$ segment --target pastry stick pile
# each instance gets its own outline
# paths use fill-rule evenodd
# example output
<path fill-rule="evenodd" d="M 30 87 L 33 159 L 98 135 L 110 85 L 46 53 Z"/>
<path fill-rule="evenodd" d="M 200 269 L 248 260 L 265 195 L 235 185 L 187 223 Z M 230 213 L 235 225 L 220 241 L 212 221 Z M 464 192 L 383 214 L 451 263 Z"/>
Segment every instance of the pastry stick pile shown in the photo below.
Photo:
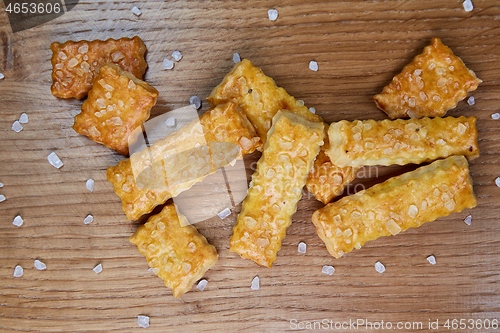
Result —
<path fill-rule="evenodd" d="M 405 230 L 476 205 L 467 162 L 479 155 L 475 117 L 442 117 L 481 82 L 437 37 L 379 94 L 374 97 L 376 103 L 392 120 L 339 121 L 328 125 L 246 59 L 236 64 L 207 98 L 212 108 L 199 118 L 107 169 L 107 177 L 122 202 L 122 207 L 128 219 L 137 219 L 193 186 L 234 158 L 241 158 L 257 150 L 262 152 L 230 239 L 230 250 L 265 267 L 272 267 L 305 186 L 325 206 L 313 213 L 312 221 L 331 255 L 337 258 L 381 236 L 395 235 Z M 127 156 L 127 140 L 132 130 L 147 119 L 158 92 L 140 79 L 145 69 L 143 43 L 137 38 L 121 42 L 132 44 L 125 48 L 116 46 L 117 41 L 73 42 L 53 45 L 53 92 L 55 96 L 80 98 L 89 95 L 75 121 L 75 130 Z M 130 240 L 146 258 L 150 267 L 172 289 L 175 297 L 181 296 L 217 262 L 217 251 L 176 209 L 175 205 L 169 204 L 137 230 Z M 350 196 L 332 202 L 356 176 L 361 166 L 431 163 Z M 92 66 L 83 65 L 92 59 Z M 85 56 L 80 51 L 92 52 Z"/>

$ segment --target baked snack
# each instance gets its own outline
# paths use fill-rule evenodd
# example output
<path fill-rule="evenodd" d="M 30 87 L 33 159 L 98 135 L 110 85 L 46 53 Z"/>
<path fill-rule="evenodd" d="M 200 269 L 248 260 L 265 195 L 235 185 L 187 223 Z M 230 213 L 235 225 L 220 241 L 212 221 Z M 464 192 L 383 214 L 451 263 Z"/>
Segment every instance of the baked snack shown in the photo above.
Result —
<path fill-rule="evenodd" d="M 73 129 L 80 134 L 85 135 L 97 142 L 118 151 L 121 155 L 129 156 L 129 135 L 149 118 L 151 109 L 155 104 L 159 92 L 147 83 L 138 79 L 130 73 L 113 64 L 106 64 L 101 67 L 94 84 L 82 106 L 82 112 L 75 117 Z"/>
<path fill-rule="evenodd" d="M 107 169 L 107 179 L 113 184 L 115 193 L 119 196 L 122 202 L 122 207 L 128 218 L 134 220 L 152 211 L 156 206 L 164 203 L 169 199 L 183 192 L 215 170 L 220 164 L 210 149 L 212 143 L 221 142 L 226 144 L 215 154 L 223 153 L 227 158 L 218 159 L 228 162 L 235 158 L 242 158 L 245 154 L 249 154 L 262 145 L 252 126 L 234 103 L 228 103 L 216 107 L 195 120 L 139 152 L 132 154 L 130 158 L 121 160 L 116 166 Z M 233 153 L 237 147 L 237 154 Z"/>
<path fill-rule="evenodd" d="M 478 79 L 473 71 L 467 68 L 461 59 L 454 55 L 452 51 L 447 46 L 443 45 L 439 38 L 433 38 L 430 45 L 424 48 L 423 53 L 416 56 L 412 62 L 404 67 L 402 72 L 394 77 L 391 83 L 384 88 L 381 94 L 374 96 L 375 104 L 392 119 L 404 117 L 414 118 L 444 116 L 448 110 L 456 107 L 457 103 L 465 98 L 468 92 L 476 90 L 478 86 L 482 81 Z"/>
<path fill-rule="evenodd" d="M 404 119 L 378 121 L 370 120 L 349 122 L 345 120 L 331 124 L 328 132 L 330 147 L 326 152 L 332 163 L 340 167 L 351 166 L 356 167 L 366 165 L 382 165 L 420 163 L 454 155 L 465 155 L 469 160 L 479 156 L 477 141 L 476 117 L 461 117 L 456 118 L 452 117 L 440 118 Z"/>
<path fill-rule="evenodd" d="M 230 242 L 230 251 L 236 252 L 244 258 L 251 259 L 261 266 L 270 267 L 275 260 L 290 221 L 297 208 L 297 203 L 302 195 L 302 189 L 305 184 L 308 174 L 323 142 L 324 130 L 322 122 L 312 122 L 294 113 L 280 111 L 275 116 L 265 144 L 263 153 L 257 164 L 257 169 L 253 175 L 251 185 L 243 202 L 241 211 L 237 219 Z"/>
<path fill-rule="evenodd" d="M 101 65 L 108 63 L 114 63 L 124 70 L 129 72 L 139 79 L 142 79 L 147 67 L 145 59 L 146 48 L 142 40 L 137 36 L 131 38 L 109 39 L 105 41 L 98 40 L 90 41 L 68 41 L 62 44 L 57 42 L 52 43 L 50 47 L 53 53 L 51 61 L 53 67 L 52 76 L 53 83 L 50 90 L 55 97 L 83 99 L 90 90 Z"/>
<path fill-rule="evenodd" d="M 394 235 L 411 227 L 417 227 L 426 222 L 431 222 L 442 216 L 446 216 L 454 212 L 459 212 L 466 208 L 476 207 L 476 200 L 466 158 L 462 156 L 453 156 L 443 160 L 439 160 L 415 170 L 393 178 L 350 196 L 345 197 L 318 210 L 313 215 L 312 220 L 317 230 L 319 236 L 325 243 L 330 254 L 338 258 L 356 248 L 358 249 L 368 241 L 383 236 Z"/>
<path fill-rule="evenodd" d="M 135 233 L 130 238 L 130 242 L 136 245 L 140 253 L 145 256 L 154 273 L 164 281 L 166 286 L 173 289 L 173 297 L 179 297 L 189 290 L 196 281 L 202 278 L 206 271 L 215 265 L 218 259 L 218 255 L 214 246 L 210 245 L 204 236 L 200 234 L 194 226 L 190 225 L 183 215 L 177 213 L 175 205 L 171 204 L 164 207 L 160 213 L 149 218 L 145 224 L 139 227 Z"/>

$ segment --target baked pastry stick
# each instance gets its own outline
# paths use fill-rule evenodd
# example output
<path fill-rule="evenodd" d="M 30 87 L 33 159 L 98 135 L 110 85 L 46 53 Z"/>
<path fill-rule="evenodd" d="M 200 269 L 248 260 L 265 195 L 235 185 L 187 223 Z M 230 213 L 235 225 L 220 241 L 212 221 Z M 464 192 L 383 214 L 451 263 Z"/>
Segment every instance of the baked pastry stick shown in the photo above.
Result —
<path fill-rule="evenodd" d="M 392 119 L 406 117 L 414 118 L 444 116 L 448 110 L 456 107 L 457 103 L 465 98 L 468 92 L 476 90 L 481 81 L 472 70 L 468 69 L 460 58 L 454 55 L 452 51 L 447 46 L 443 45 L 439 38 L 433 38 L 430 45 L 424 48 L 423 53 L 416 56 L 412 62 L 404 67 L 402 72 L 394 77 L 391 83 L 384 88 L 381 94 L 374 96 L 375 104 Z"/>
<path fill-rule="evenodd" d="M 476 117 L 463 117 L 457 117 L 411 119 L 407 120 L 399 119 L 392 121 L 388 120 L 378 121 L 372 120 L 348 122 L 344 120 L 330 125 L 328 133 L 330 144 L 327 154 L 330 158 L 332 163 L 340 167 L 351 166 L 356 167 L 366 165 L 382 165 L 420 163 L 454 155 L 465 155 L 469 160 L 479 156 L 477 141 Z"/>
<path fill-rule="evenodd" d="M 446 216 L 454 212 L 459 212 L 466 208 L 476 207 L 476 199 L 473 192 L 472 180 L 469 174 L 467 158 L 460 156 L 453 156 L 443 160 L 439 160 L 415 170 L 393 178 L 350 196 L 345 197 L 318 210 L 313 215 L 312 220 L 317 230 L 319 236 L 325 243 L 330 254 L 338 258 L 356 248 L 358 249 L 368 241 L 384 236 L 395 235 L 411 227 L 417 227 L 426 222 L 431 222 L 442 216 Z"/>
<path fill-rule="evenodd" d="M 156 206 L 164 203 L 169 199 L 178 195 L 204 179 L 207 175 L 236 158 L 241 158 L 245 155 L 253 152 L 262 144 L 254 129 L 236 104 L 228 103 L 217 107 L 202 115 L 199 120 L 195 120 L 141 151 L 135 153 L 128 159 L 123 159 L 115 166 L 107 169 L 107 179 L 113 184 L 115 193 L 119 196 L 122 202 L 122 207 L 129 220 L 134 220 L 152 211 Z"/>
<path fill-rule="evenodd" d="M 196 228 L 186 221 L 182 222 L 185 217 L 177 213 L 175 205 L 171 204 L 164 207 L 160 213 L 149 218 L 145 224 L 139 227 L 135 233 L 130 238 L 130 242 L 137 245 L 139 252 L 145 256 L 154 273 L 162 279 L 167 287 L 173 289 L 173 297 L 179 297 L 189 290 L 196 281 L 202 278 L 206 271 L 215 265 L 218 259 L 218 255 L 215 247 L 209 244 L 205 237 L 198 232 Z"/>
<path fill-rule="evenodd" d="M 244 258 L 251 259 L 260 265 L 270 267 L 275 260 L 290 221 L 297 208 L 297 203 L 302 195 L 302 189 L 305 184 L 307 176 L 323 142 L 324 134 L 323 123 L 309 121 L 298 115 L 288 112 L 279 111 L 275 116 L 265 144 L 263 153 L 257 164 L 257 171 L 253 174 L 251 185 L 242 204 L 242 209 L 237 219 L 230 242 L 230 251 L 236 252 Z"/>

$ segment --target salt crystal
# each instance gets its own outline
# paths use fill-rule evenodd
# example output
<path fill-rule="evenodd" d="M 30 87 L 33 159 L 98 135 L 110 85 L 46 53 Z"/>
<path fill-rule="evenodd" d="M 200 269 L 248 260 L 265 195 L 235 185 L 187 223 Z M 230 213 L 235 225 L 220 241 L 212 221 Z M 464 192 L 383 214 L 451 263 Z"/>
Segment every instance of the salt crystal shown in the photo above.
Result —
<path fill-rule="evenodd" d="M 298 245 L 298 252 L 301 253 L 306 253 L 307 246 L 306 243 L 302 242 L 301 241 Z"/>
<path fill-rule="evenodd" d="M 6 197 L 4 195 L 0 195 L 0 202 L 2 202 L 6 200 Z"/>
<path fill-rule="evenodd" d="M 432 265 L 435 265 L 436 264 L 436 260 L 434 256 L 432 255 L 431 255 L 427 257 L 428 262 Z"/>
<path fill-rule="evenodd" d="M 269 8 L 268 13 L 269 20 L 274 21 L 278 18 L 278 11 L 275 9 L 270 9 Z"/>
<path fill-rule="evenodd" d="M 495 113 L 491 115 L 492 119 L 496 120 L 500 119 L 500 113 Z"/>
<path fill-rule="evenodd" d="M 316 114 L 316 109 L 314 107 L 310 107 L 309 110 L 311 113 Z"/>
<path fill-rule="evenodd" d="M 500 187 L 500 177 L 497 177 L 495 180 L 496 185 L 499 187 Z"/>
<path fill-rule="evenodd" d="M 375 263 L 375 268 L 378 273 L 382 273 L 385 272 L 385 267 L 382 263 L 378 262 Z"/>
<path fill-rule="evenodd" d="M 258 290 L 260 287 L 260 282 L 259 277 L 256 276 L 252 281 L 251 285 L 251 289 L 254 290 Z"/>
<path fill-rule="evenodd" d="M 93 179 L 88 179 L 86 182 L 86 188 L 91 192 L 93 192 L 95 183 Z"/>
<path fill-rule="evenodd" d="M 147 316 L 138 315 L 138 326 L 144 328 L 148 328 L 149 326 L 149 319 L 151 319 Z"/>
<path fill-rule="evenodd" d="M 231 214 L 231 212 L 229 208 L 226 208 L 217 214 L 221 219 L 225 219 L 227 217 Z"/>
<path fill-rule="evenodd" d="M 147 269 L 149 270 L 148 271 L 152 272 L 155 270 L 151 267 Z"/>
<path fill-rule="evenodd" d="M 21 124 L 25 124 L 29 122 L 29 118 L 27 114 L 26 113 L 22 113 L 19 119 L 19 121 Z"/>
<path fill-rule="evenodd" d="M 472 215 L 468 215 L 464 220 L 465 223 L 470 226 L 471 224 L 472 219 Z"/>
<path fill-rule="evenodd" d="M 21 277 L 23 274 L 23 268 L 19 265 L 18 264 L 15 268 L 13 276 L 16 277 Z"/>
<path fill-rule="evenodd" d="M 176 61 L 180 61 L 182 59 L 182 55 L 180 51 L 174 50 L 176 51 L 173 51 L 171 55 Z"/>
<path fill-rule="evenodd" d="M 238 53 L 234 53 L 233 56 L 233 62 L 235 63 L 239 63 L 241 60 L 241 58 L 239 54 Z"/>
<path fill-rule="evenodd" d="M 4 184 L 2 183 L 0 183 L 0 188 L 3 188 Z"/>
<path fill-rule="evenodd" d="M 171 117 L 169 118 L 165 121 L 166 126 L 170 127 L 174 127 L 176 122 L 175 120 L 176 119 Z"/>
<path fill-rule="evenodd" d="M 472 95 L 467 101 L 468 104 L 471 105 L 471 106 L 475 104 L 475 99 Z"/>
<path fill-rule="evenodd" d="M 53 152 L 49 154 L 47 158 L 50 164 L 56 168 L 58 169 L 62 167 L 63 165 L 63 163 L 57 155 Z"/>
<path fill-rule="evenodd" d="M 0 80 L 4 79 L 4 76 L 1 72 L 0 75 Z"/>
<path fill-rule="evenodd" d="M 319 67 L 318 68 L 318 63 L 315 61 L 310 61 L 309 65 L 309 69 L 313 71 L 318 71 Z"/>
<path fill-rule="evenodd" d="M 13 225 L 17 226 L 18 227 L 22 226 L 24 222 L 22 218 L 19 215 L 15 217 L 13 221 Z"/>
<path fill-rule="evenodd" d="M 205 288 L 208 282 L 206 281 L 208 280 L 202 279 L 197 285 L 197 289 L 200 289 L 198 290 L 203 291 Z"/>
<path fill-rule="evenodd" d="M 135 16 L 140 16 L 142 13 L 140 9 L 138 7 L 134 6 L 131 10 L 133 14 L 137 15 Z"/>
<path fill-rule="evenodd" d="M 473 5 L 471 1 L 472 0 L 465 0 L 463 3 L 464 10 L 467 12 L 469 12 L 473 10 Z"/>
<path fill-rule="evenodd" d="M 189 100 L 190 104 L 194 105 L 196 109 L 199 109 L 201 106 L 201 101 L 199 97 L 197 96 L 191 96 Z"/>
<path fill-rule="evenodd" d="M 20 123 L 20 122 L 16 120 L 16 122 L 15 120 L 12 126 L 12 130 L 13 130 L 17 133 L 19 133 L 23 128 L 23 127 Z"/>
<path fill-rule="evenodd" d="M 42 262 L 38 260 L 35 260 L 34 263 L 35 268 L 38 270 L 45 270 L 47 266 Z"/>
<path fill-rule="evenodd" d="M 170 70 L 174 68 L 174 62 L 166 58 L 163 61 L 163 69 L 168 69 Z"/>
<path fill-rule="evenodd" d="M 102 264 L 99 264 L 93 268 L 93 271 L 97 274 L 101 272 L 102 272 L 103 268 L 102 269 Z"/>
<path fill-rule="evenodd" d="M 325 265 L 322 269 L 322 273 L 329 275 L 333 275 L 335 271 L 335 268 L 332 266 Z"/>
<path fill-rule="evenodd" d="M 92 222 L 93 222 L 94 219 L 92 215 L 89 214 L 84 220 L 84 224 L 88 224 Z"/>

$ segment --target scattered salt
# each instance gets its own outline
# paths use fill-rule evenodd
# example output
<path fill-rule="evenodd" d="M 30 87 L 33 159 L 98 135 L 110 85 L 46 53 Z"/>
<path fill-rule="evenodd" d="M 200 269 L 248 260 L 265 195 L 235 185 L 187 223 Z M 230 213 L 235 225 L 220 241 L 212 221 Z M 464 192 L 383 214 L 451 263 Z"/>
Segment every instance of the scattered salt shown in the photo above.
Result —
<path fill-rule="evenodd" d="M 86 182 L 86 188 L 91 192 L 93 192 L 95 183 L 93 179 L 88 179 Z"/>
<path fill-rule="evenodd" d="M 234 53 L 233 56 L 233 62 L 235 63 L 239 63 L 241 60 L 241 58 L 239 54 L 238 53 Z"/>
<path fill-rule="evenodd" d="M 23 276 L 23 268 L 19 265 L 18 264 L 15 268 L 13 276 L 15 277 L 19 277 Z"/>
<path fill-rule="evenodd" d="M 311 113 L 316 114 L 316 109 L 314 107 L 310 107 L 309 110 Z"/>
<path fill-rule="evenodd" d="M 205 288 L 208 282 L 206 279 L 202 279 L 197 285 L 197 289 L 200 289 L 198 290 L 203 291 Z"/>
<path fill-rule="evenodd" d="M 464 220 L 465 223 L 470 226 L 472 221 L 472 215 L 468 215 Z"/>
<path fill-rule="evenodd" d="M 378 262 L 375 263 L 375 268 L 378 273 L 384 273 L 385 271 L 385 267 L 382 263 Z"/>
<path fill-rule="evenodd" d="M 93 268 L 93 271 L 97 274 L 101 272 L 102 272 L 103 268 L 102 269 L 102 264 L 99 264 Z"/>
<path fill-rule="evenodd" d="M 149 319 L 151 319 L 147 316 L 138 315 L 138 326 L 144 328 L 148 328 L 149 326 Z"/>
<path fill-rule="evenodd" d="M 163 61 L 163 69 L 168 69 L 170 70 L 174 68 L 174 62 L 166 58 Z"/>
<path fill-rule="evenodd" d="M 256 276 L 252 281 L 251 285 L 251 289 L 254 290 L 258 290 L 260 287 L 260 282 L 259 277 Z"/>
<path fill-rule="evenodd" d="M 318 71 L 319 67 L 318 68 L 318 63 L 315 61 L 310 61 L 309 65 L 309 69 L 313 71 Z"/>
<path fill-rule="evenodd" d="M 335 271 L 335 268 L 332 266 L 325 265 L 322 269 L 322 273 L 329 275 L 333 275 Z"/>
<path fill-rule="evenodd" d="M 302 242 L 301 241 L 298 245 L 298 252 L 301 253 L 306 253 L 307 246 L 306 243 Z"/>
<path fill-rule="evenodd" d="M 154 272 L 154 270 L 151 266 L 149 269 L 148 267 L 148 271 L 153 272 Z"/>
<path fill-rule="evenodd" d="M 16 120 L 16 122 L 15 120 L 12 126 L 12 130 L 13 130 L 17 133 L 19 133 L 23 128 L 23 127 L 20 122 Z"/>
<path fill-rule="evenodd" d="M 0 202 L 2 202 L 6 200 L 6 197 L 4 195 L 0 195 Z"/>
<path fill-rule="evenodd" d="M 63 163 L 57 155 L 53 152 L 49 154 L 47 158 L 50 164 L 56 168 L 60 169 L 63 165 Z"/>
<path fill-rule="evenodd" d="M 197 96 L 194 96 L 190 97 L 189 101 L 191 105 L 194 105 L 196 109 L 198 109 L 200 108 L 202 103 L 201 102 L 200 98 Z"/>
<path fill-rule="evenodd" d="M 180 61 L 182 59 L 182 55 L 180 51 L 174 50 L 176 51 L 173 51 L 171 55 L 172 55 L 172 56 L 176 61 Z"/>
<path fill-rule="evenodd" d="M 42 262 L 38 260 L 35 260 L 34 263 L 35 268 L 38 270 L 45 270 L 47 266 Z"/>
<path fill-rule="evenodd" d="M 0 75 L 0 80 L 4 79 L 4 76 L 1 72 Z"/>
<path fill-rule="evenodd" d="M 19 121 L 21 124 L 25 124 L 29 122 L 29 118 L 27 114 L 26 113 L 22 113 L 19 119 Z"/>
<path fill-rule="evenodd" d="M 436 263 L 436 261 L 435 256 L 431 255 L 427 257 L 428 262 L 432 265 L 435 265 Z"/>
<path fill-rule="evenodd" d="M 467 12 L 469 12 L 473 10 L 473 5 L 471 1 L 472 0 L 465 0 L 463 3 L 464 10 Z"/>
<path fill-rule="evenodd" d="M 15 217 L 13 221 L 13 225 L 17 226 L 18 227 L 22 226 L 24 222 L 22 218 L 19 215 Z"/>
<path fill-rule="evenodd" d="M 0 183 L 0 188 L 3 188 L 4 184 L 2 183 Z"/>
<path fill-rule="evenodd" d="M 500 177 L 497 177 L 495 180 L 496 185 L 499 187 L 500 187 Z"/>
<path fill-rule="evenodd" d="M 133 14 L 137 15 L 135 16 L 140 16 L 142 13 L 140 9 L 138 7 L 134 6 L 131 10 Z"/>
<path fill-rule="evenodd" d="M 231 210 L 228 208 L 226 208 L 217 214 L 221 219 L 225 219 L 227 217 L 231 214 Z"/>
<path fill-rule="evenodd" d="M 93 222 L 94 219 L 92 215 L 89 214 L 84 220 L 84 224 L 88 224 L 92 222 Z"/>
<path fill-rule="evenodd" d="M 268 13 L 269 20 L 274 21 L 278 18 L 278 11 L 275 9 L 270 9 L 269 8 Z"/>
<path fill-rule="evenodd" d="M 165 121 L 166 126 L 170 127 L 174 127 L 176 122 L 175 120 L 176 119 L 171 117 L 169 118 Z"/>
<path fill-rule="evenodd" d="M 467 101 L 468 104 L 471 105 L 471 106 L 475 104 L 475 99 L 472 95 Z"/>
<path fill-rule="evenodd" d="M 500 119 L 500 113 L 495 113 L 491 115 L 492 119 L 496 120 Z"/>

